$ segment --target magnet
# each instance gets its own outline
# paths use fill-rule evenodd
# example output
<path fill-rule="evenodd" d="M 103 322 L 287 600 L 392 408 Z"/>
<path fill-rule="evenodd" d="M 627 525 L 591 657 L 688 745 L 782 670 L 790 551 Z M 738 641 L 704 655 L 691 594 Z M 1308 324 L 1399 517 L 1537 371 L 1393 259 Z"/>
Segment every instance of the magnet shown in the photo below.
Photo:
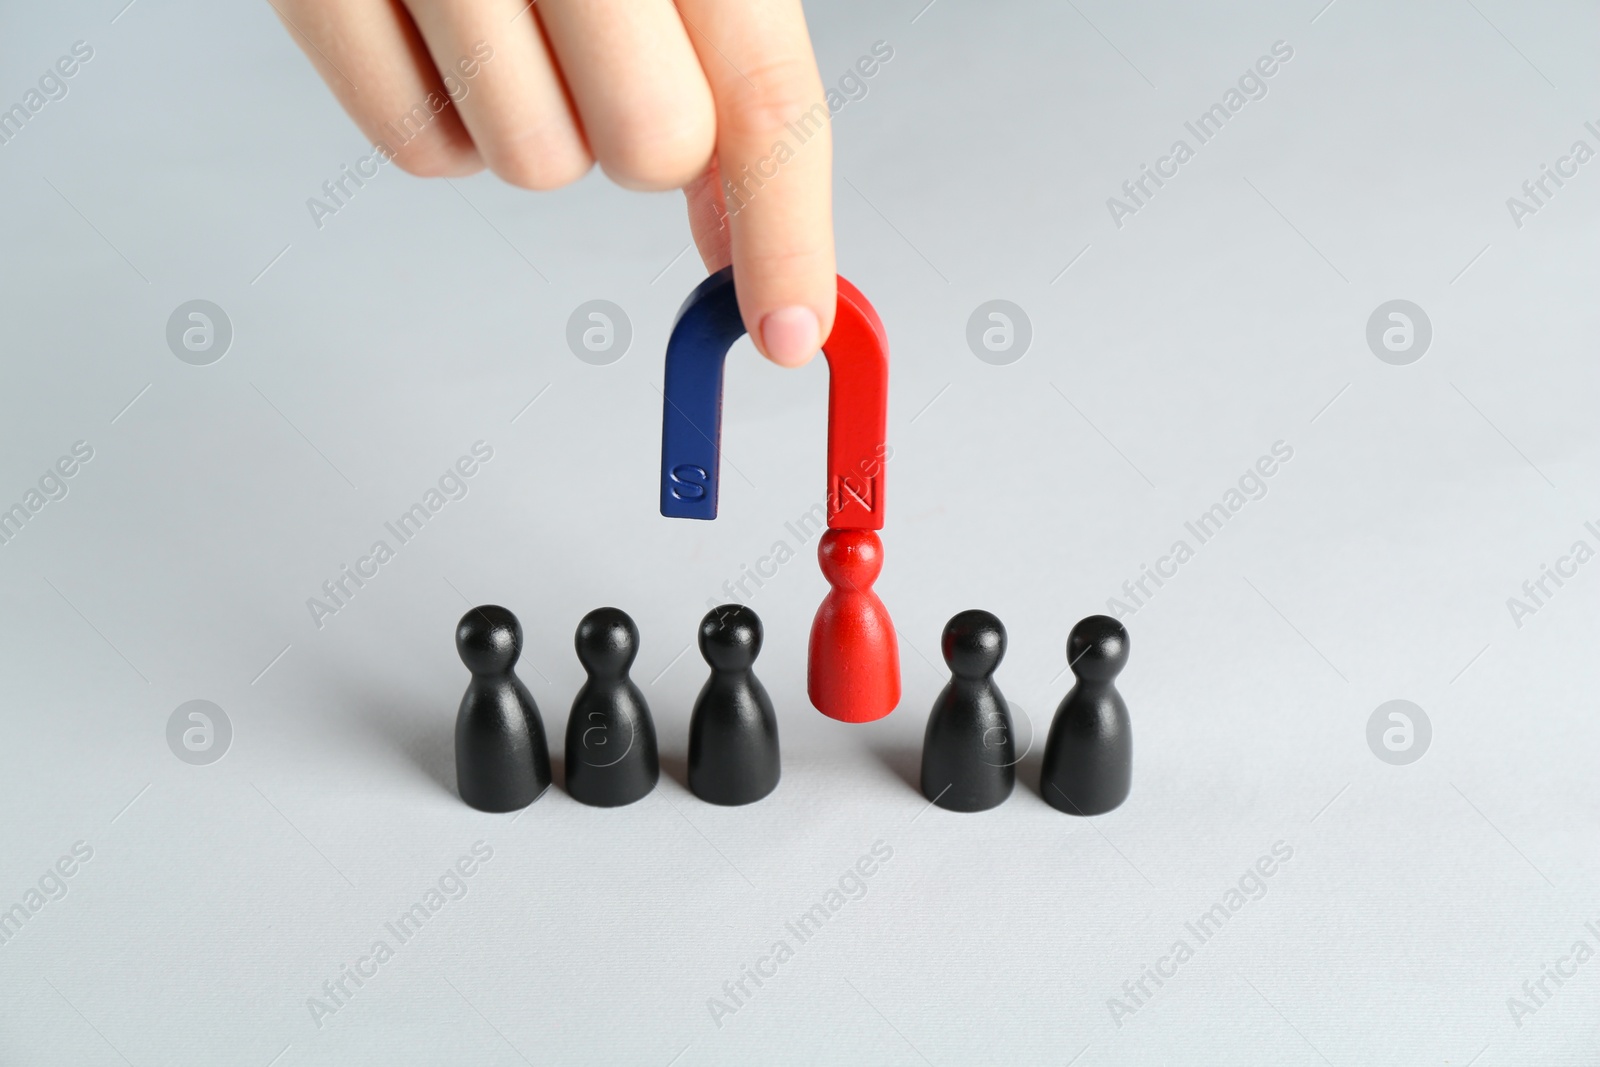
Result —
<path fill-rule="evenodd" d="M 730 347 L 745 333 L 737 302 L 731 266 L 714 273 L 694 289 L 680 310 L 667 346 L 664 386 L 660 511 L 666 517 L 712 520 L 717 516 L 724 359 Z M 826 495 L 828 528 L 878 530 L 884 526 L 884 467 L 889 453 L 885 442 L 889 345 L 880 318 L 861 292 L 842 277 L 838 278 L 835 326 L 823 350 L 830 372 Z"/>

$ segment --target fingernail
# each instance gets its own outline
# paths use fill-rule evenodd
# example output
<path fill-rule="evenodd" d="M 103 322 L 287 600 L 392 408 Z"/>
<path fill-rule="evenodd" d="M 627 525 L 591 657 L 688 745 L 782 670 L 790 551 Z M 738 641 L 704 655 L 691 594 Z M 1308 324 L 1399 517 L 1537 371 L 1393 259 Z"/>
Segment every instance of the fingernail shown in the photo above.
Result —
<path fill-rule="evenodd" d="M 768 313 L 762 321 L 761 330 L 764 351 L 771 360 L 785 366 L 798 366 L 808 361 L 818 349 L 820 338 L 820 321 L 811 309 L 800 306 L 792 306 Z"/>

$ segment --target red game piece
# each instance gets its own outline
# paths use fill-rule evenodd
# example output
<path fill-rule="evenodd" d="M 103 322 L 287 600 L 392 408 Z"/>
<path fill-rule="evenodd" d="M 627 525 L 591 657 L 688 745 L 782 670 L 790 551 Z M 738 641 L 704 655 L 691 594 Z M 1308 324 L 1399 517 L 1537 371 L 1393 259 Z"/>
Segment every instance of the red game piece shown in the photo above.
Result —
<path fill-rule="evenodd" d="M 901 693 L 897 636 L 886 608 L 871 587 L 881 572 L 883 557 L 881 541 L 876 533 L 869 529 L 828 530 L 821 539 L 818 552 L 820 566 L 831 588 L 815 615 L 810 636 L 808 664 L 808 691 L 812 704 L 825 715 L 846 722 L 869 722 L 886 716 L 897 706 Z"/>

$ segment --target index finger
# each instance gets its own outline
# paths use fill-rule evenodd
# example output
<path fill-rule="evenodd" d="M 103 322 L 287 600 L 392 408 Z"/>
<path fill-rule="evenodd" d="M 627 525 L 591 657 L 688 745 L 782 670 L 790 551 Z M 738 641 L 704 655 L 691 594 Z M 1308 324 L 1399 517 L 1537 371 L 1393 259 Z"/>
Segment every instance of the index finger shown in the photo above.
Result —
<path fill-rule="evenodd" d="M 758 349 L 772 361 L 793 367 L 810 360 L 832 329 L 836 299 L 836 271 L 831 208 L 831 117 L 826 103 L 799 0 L 678 0 L 678 6 L 711 86 L 717 117 L 717 162 L 730 232 L 732 259 L 742 320 Z"/>

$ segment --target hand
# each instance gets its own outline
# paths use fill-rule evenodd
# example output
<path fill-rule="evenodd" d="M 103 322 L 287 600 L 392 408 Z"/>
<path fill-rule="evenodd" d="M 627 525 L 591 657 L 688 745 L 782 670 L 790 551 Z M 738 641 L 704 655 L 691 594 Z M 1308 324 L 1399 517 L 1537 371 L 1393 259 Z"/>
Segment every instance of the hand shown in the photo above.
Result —
<path fill-rule="evenodd" d="M 810 358 L 832 330 L 836 297 L 831 210 L 831 142 L 829 116 L 799 0 L 632 0 L 311 0 L 269 0 L 361 131 L 406 171 L 425 176 L 458 176 L 488 168 L 514 185 L 537 190 L 555 189 L 583 177 L 595 160 L 616 183 L 638 190 L 684 189 L 694 241 L 709 271 L 733 263 L 742 317 L 759 351 L 778 364 L 798 366 Z"/>

